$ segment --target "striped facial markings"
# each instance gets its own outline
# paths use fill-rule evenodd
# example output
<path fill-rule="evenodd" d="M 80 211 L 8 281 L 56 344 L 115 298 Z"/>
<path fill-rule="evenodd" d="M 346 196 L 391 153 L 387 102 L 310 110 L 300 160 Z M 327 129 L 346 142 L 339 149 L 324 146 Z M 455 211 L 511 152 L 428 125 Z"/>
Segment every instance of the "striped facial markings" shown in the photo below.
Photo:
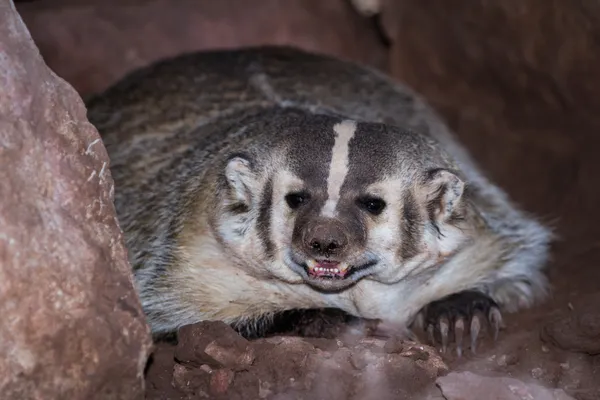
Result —
<path fill-rule="evenodd" d="M 267 181 L 264 189 L 260 203 L 257 224 L 257 228 L 259 236 L 265 248 L 265 252 L 268 257 L 273 257 L 274 249 L 274 245 L 272 240 L 271 223 L 272 204 L 273 194 L 273 180 L 272 178 Z"/>
<path fill-rule="evenodd" d="M 401 245 L 399 250 L 401 259 L 405 261 L 412 259 L 421 253 L 420 240 L 422 239 L 420 215 L 416 198 L 411 192 L 407 192 L 404 196 L 403 204 L 401 225 L 402 229 Z"/>
<path fill-rule="evenodd" d="M 335 217 L 336 209 L 340 196 L 341 188 L 348 173 L 349 167 L 349 143 L 354 136 L 357 127 L 355 121 L 349 120 L 345 120 L 334 125 L 333 129 L 335 134 L 335 140 L 332 151 L 332 156 L 329 168 L 329 173 L 327 181 L 327 189 L 328 197 L 322 210 L 321 215 L 327 217 Z"/>

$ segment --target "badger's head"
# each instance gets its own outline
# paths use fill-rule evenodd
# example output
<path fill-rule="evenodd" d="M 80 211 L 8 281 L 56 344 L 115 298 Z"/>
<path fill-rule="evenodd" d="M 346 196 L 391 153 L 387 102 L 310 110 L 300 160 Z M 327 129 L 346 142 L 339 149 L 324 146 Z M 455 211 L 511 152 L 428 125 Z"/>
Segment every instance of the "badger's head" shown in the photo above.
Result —
<path fill-rule="evenodd" d="M 304 282 L 320 290 L 329 291 L 341 290 L 364 278 L 391 283 L 435 265 L 458 249 L 469 237 L 468 231 L 461 225 L 468 207 L 463 195 L 464 183 L 452 169 L 447 159 L 431 141 L 413 132 L 381 124 L 362 123 L 326 116 L 309 116 L 304 118 L 290 119 L 283 123 L 247 128 L 265 130 L 255 146 L 252 141 L 240 152 L 228 156 L 224 161 L 215 209 L 217 234 L 224 245 L 235 254 L 239 264 L 253 273 L 274 277 L 292 283 Z"/>

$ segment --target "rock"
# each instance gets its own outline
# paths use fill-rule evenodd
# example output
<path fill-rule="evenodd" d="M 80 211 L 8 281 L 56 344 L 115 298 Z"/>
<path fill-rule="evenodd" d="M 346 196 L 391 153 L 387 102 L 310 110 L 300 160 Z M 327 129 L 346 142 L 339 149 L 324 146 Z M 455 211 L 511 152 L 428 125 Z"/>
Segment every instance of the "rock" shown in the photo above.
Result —
<path fill-rule="evenodd" d="M 505 367 L 514 365 L 518 363 L 519 361 L 519 354 L 517 353 L 511 353 L 509 354 L 504 354 L 498 357 L 497 364 L 498 366 Z"/>
<path fill-rule="evenodd" d="M 305 337 L 304 340 L 314 346 L 314 347 L 324 351 L 336 351 L 339 347 L 338 343 L 336 340 L 332 340 L 325 338 L 319 338 Z"/>
<path fill-rule="evenodd" d="M 320 339 L 291 336 L 277 336 L 247 341 L 227 325 L 220 322 L 203 322 L 181 328 L 176 353 L 176 364 L 172 374 L 173 386 L 180 392 L 180 396 L 202 397 L 206 392 L 210 398 L 227 399 L 267 398 L 272 399 L 302 398 L 355 399 L 372 399 L 403 398 L 434 386 L 435 378 L 447 372 L 448 368 L 434 348 L 410 341 L 387 341 L 373 337 L 364 337 L 353 344 L 346 344 L 336 339 Z M 166 380 L 154 371 L 167 370 L 151 364 L 148 376 L 149 387 L 161 386 Z M 165 354 L 162 362 L 171 366 L 172 360 Z"/>
<path fill-rule="evenodd" d="M 290 389 L 307 390 L 315 377 L 308 373 L 314 373 L 317 368 L 317 349 L 302 338 L 296 337 L 274 337 L 265 339 L 258 339 L 252 343 L 257 357 L 251 370 L 268 390 L 274 393 L 280 393 Z"/>
<path fill-rule="evenodd" d="M 408 349 L 407 349 L 401 353 L 403 357 L 408 357 L 415 361 L 425 361 L 429 360 L 430 354 L 430 353 L 425 350 L 416 346 L 414 346 Z"/>
<path fill-rule="evenodd" d="M 152 355 L 146 373 L 146 380 L 152 383 L 146 387 L 146 400 L 165 398 L 176 398 L 178 393 L 173 386 L 174 377 L 175 373 L 174 346 L 160 342 Z"/>
<path fill-rule="evenodd" d="M 557 225 L 562 241 L 576 232 L 585 242 L 598 237 L 599 225 L 589 223 L 597 214 L 600 186 L 587 184 L 598 170 L 597 161 L 592 154 L 600 141 L 597 136 L 600 78 L 595 72 L 600 66 L 600 55 L 595 38 L 600 34 L 600 3 L 582 0 L 565 2 L 556 0 L 445 2 L 441 2 L 432 7 L 420 0 L 382 0 L 381 23 L 390 41 L 390 73 L 420 93 L 448 123 L 488 174 L 524 208 L 532 210 L 538 215 L 561 216 Z M 544 32 L 536 28 L 544 23 Z M 569 266 L 576 265 L 574 260 L 569 260 Z"/>
<path fill-rule="evenodd" d="M 551 389 L 532 383 L 529 384 L 514 378 L 504 377 L 488 377 L 475 374 L 471 372 L 453 372 L 439 378 L 435 381 L 443 393 L 445 400 L 495 399 L 493 400 L 574 400 L 571 396 L 567 395 L 562 389 Z"/>
<path fill-rule="evenodd" d="M 238 400 L 247 399 L 257 399 L 261 398 L 260 394 L 260 382 L 254 374 L 250 372 L 237 372 L 235 375 L 234 380 L 227 393 L 227 399 L 229 400 L 240 399 Z"/>
<path fill-rule="evenodd" d="M 544 374 L 544 372 L 542 368 L 536 367 L 531 370 L 531 376 L 536 379 L 541 379 Z"/>
<path fill-rule="evenodd" d="M 247 369 L 252 363 L 255 357 L 253 349 L 248 346 L 236 346 L 230 347 L 226 345 L 229 343 L 224 343 L 220 340 L 214 340 L 205 348 L 204 352 L 222 365 L 222 366 L 232 368 L 238 370 Z"/>
<path fill-rule="evenodd" d="M 389 339 L 385 342 L 384 349 L 387 353 L 393 354 L 396 353 L 401 353 L 404 349 L 404 341 L 399 338 L 393 337 Z"/>
<path fill-rule="evenodd" d="M 428 376 L 434 379 L 445 374 L 449 371 L 449 368 L 443 360 L 437 350 L 433 347 L 424 345 L 414 342 L 406 341 L 403 350 L 400 354 L 400 356 L 409 358 L 415 362 L 419 367 L 426 371 Z"/>
<path fill-rule="evenodd" d="M 213 395 L 218 395 L 225 394 L 228 390 L 230 385 L 234 378 L 235 373 L 228 369 L 221 369 L 219 370 L 215 370 L 211 375 L 209 386 L 210 393 Z"/>
<path fill-rule="evenodd" d="M 107 0 L 56 0 L 49 2 L 22 3 L 18 8 L 49 66 L 68 81 L 84 96 L 99 92 L 129 71 L 162 58 L 195 50 L 238 47 L 265 44 L 291 44 L 310 50 L 329 53 L 382 68 L 387 67 L 387 52 L 371 22 L 361 17 L 347 4 L 347 0 L 286 0 L 262 0 L 259 7 L 247 6 L 247 0 L 178 0 L 176 7 L 171 0 L 129 0 L 125 1 Z"/>
<path fill-rule="evenodd" d="M 178 344 L 175 353 L 175 358 L 182 363 L 197 366 L 205 364 L 218 368 L 224 367 L 239 370 L 247 368 L 254 360 L 254 351 L 247 340 L 242 337 L 228 325 L 220 321 L 206 321 L 185 326 L 179 330 L 178 339 Z"/>
<path fill-rule="evenodd" d="M 133 286 L 130 268 L 113 205 L 113 182 L 109 171 L 107 154 L 96 130 L 86 119 L 86 110 L 78 94 L 46 66 L 11 0 L 0 0 L 0 180 L 0 316 L 0 391 L 2 399 L 143 399 L 143 372 L 152 345 L 148 329 Z"/>
<path fill-rule="evenodd" d="M 179 364 L 175 364 L 172 370 L 172 381 L 171 383 L 173 388 L 189 395 L 196 396 L 204 394 L 206 398 L 208 396 L 206 388 L 211 386 L 213 376 L 208 372 L 202 369 L 191 369 Z M 172 398 L 178 395 L 171 394 Z"/>
<path fill-rule="evenodd" d="M 568 316 L 548 324 L 544 326 L 541 332 L 541 339 L 548 344 L 552 344 L 565 350 L 593 355 L 600 354 L 600 313 L 592 307 L 579 313 L 574 313 Z"/>

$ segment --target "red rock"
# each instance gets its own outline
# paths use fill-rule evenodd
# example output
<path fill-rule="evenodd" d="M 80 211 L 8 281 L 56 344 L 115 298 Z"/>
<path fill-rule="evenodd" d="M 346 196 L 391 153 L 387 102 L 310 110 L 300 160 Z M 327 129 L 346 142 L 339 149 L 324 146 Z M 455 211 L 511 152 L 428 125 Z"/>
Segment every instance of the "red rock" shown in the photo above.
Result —
<path fill-rule="evenodd" d="M 600 67 L 600 56 L 595 38 L 600 34 L 600 3 L 581 0 L 567 1 L 557 0 L 441 2 L 432 7 L 421 0 L 382 0 L 382 24 L 390 41 L 390 73 L 416 90 L 441 114 L 489 176 L 504 189 L 524 208 L 539 215 L 554 218 L 562 240 L 576 235 L 586 242 L 598 236 L 600 225 L 588 223 L 597 215 L 600 186 L 587 184 L 597 176 L 597 157 L 600 98 L 600 77 L 596 72 Z M 575 262 L 570 259 L 567 271 Z"/>
<path fill-rule="evenodd" d="M 241 399 L 257 399 L 261 398 L 260 387 L 260 382 L 254 374 L 250 372 L 239 372 L 235 374 L 233 382 L 230 386 L 227 393 L 227 400 Z"/>
<path fill-rule="evenodd" d="M 146 380 L 151 383 L 146 386 L 146 400 L 165 398 L 175 398 L 180 393 L 173 387 L 174 375 L 174 367 L 175 363 L 174 358 L 174 346 L 162 343 L 157 346 L 153 353 L 148 367 L 146 371 Z"/>
<path fill-rule="evenodd" d="M 430 356 L 430 353 L 429 353 L 425 350 L 422 348 L 417 347 L 419 346 L 413 346 L 408 348 L 401 352 L 401 355 L 415 361 L 425 361 L 429 360 Z"/>
<path fill-rule="evenodd" d="M 318 347 L 314 345 L 315 339 L 290 336 L 280 336 L 247 341 L 222 322 L 204 322 L 184 327 L 179 332 L 178 358 L 185 359 L 186 365 L 177 365 L 173 373 L 174 386 L 189 395 L 198 397 L 200 393 L 209 393 L 215 399 L 300 398 L 356 399 L 375 400 L 393 398 L 405 398 L 434 384 L 436 378 L 447 371 L 447 367 L 434 348 L 409 341 L 403 341 L 400 349 L 396 342 L 390 355 L 386 350 L 386 341 L 376 338 L 363 338 L 353 345 L 344 344 L 335 339 L 321 339 L 317 341 Z M 240 368 L 240 356 L 248 356 L 246 348 L 249 344 L 255 356 L 254 362 L 243 362 L 244 368 Z M 214 369 L 202 363 L 209 358 L 213 361 Z M 225 363 L 234 367 L 222 367 Z M 199 374 L 195 382 L 193 374 Z M 210 375 L 209 383 L 204 379 Z"/>
<path fill-rule="evenodd" d="M 235 375 L 233 371 L 226 369 L 221 369 L 213 371 L 210 380 L 210 393 L 214 395 L 218 395 L 226 393 Z"/>
<path fill-rule="evenodd" d="M 393 337 L 386 341 L 384 347 L 384 351 L 391 354 L 400 353 L 402 352 L 405 346 L 404 340 L 401 339 L 401 338 Z"/>
<path fill-rule="evenodd" d="M 236 369 L 247 369 L 255 359 L 254 350 L 247 344 L 243 346 L 236 346 L 234 343 L 233 346 L 227 346 L 231 344 L 220 340 L 214 340 L 205 348 L 204 352 L 225 367 Z"/>
<path fill-rule="evenodd" d="M 46 66 L 11 1 L 0 0 L 0 316 L 0 391 L 2 399 L 143 399 L 143 372 L 151 347 L 149 332 L 133 287 L 130 269 L 113 205 L 113 182 L 108 167 L 107 155 L 97 132 L 87 121 L 85 107 L 76 92 Z"/>
<path fill-rule="evenodd" d="M 600 354 L 600 312 L 596 311 L 598 298 L 596 295 L 595 301 L 590 304 L 595 304 L 580 312 L 575 312 L 558 320 L 546 324 L 542 329 L 541 334 L 541 338 L 544 342 L 552 344 L 560 348 L 571 351 L 585 353 L 592 355 L 596 355 Z"/>
<path fill-rule="evenodd" d="M 178 0 L 176 7 L 171 0 L 129 0 L 125 1 L 105 0 L 57 0 L 50 2 L 23 3 L 18 7 L 49 66 L 69 82 L 83 95 L 97 93 L 133 69 L 165 57 L 196 50 L 270 44 L 292 44 L 306 49 L 333 54 L 383 68 L 387 66 L 386 51 L 370 21 L 360 17 L 345 0 L 261 0 L 259 7 L 247 6 L 247 0 Z"/>
<path fill-rule="evenodd" d="M 184 393 L 194 395 L 204 395 L 206 398 L 208 394 L 205 389 L 209 386 L 212 379 L 211 374 L 201 369 L 191 369 L 179 364 L 175 364 L 173 368 L 172 387 Z"/>
<path fill-rule="evenodd" d="M 206 321 L 185 326 L 180 329 L 178 335 L 178 344 L 175 352 L 175 356 L 178 361 L 185 364 L 196 366 L 207 364 L 212 367 L 219 368 L 224 367 L 238 370 L 247 368 L 254 360 L 254 352 L 250 345 L 251 344 L 228 325 L 219 321 Z"/>
<path fill-rule="evenodd" d="M 507 400 L 574 400 L 571 396 L 567 395 L 562 389 L 552 389 L 531 383 L 529 384 L 514 378 L 504 377 L 488 377 L 482 376 L 469 372 L 452 372 L 445 376 L 437 379 L 437 383 L 443 393 L 444 397 L 448 400 L 482 399 Z"/>

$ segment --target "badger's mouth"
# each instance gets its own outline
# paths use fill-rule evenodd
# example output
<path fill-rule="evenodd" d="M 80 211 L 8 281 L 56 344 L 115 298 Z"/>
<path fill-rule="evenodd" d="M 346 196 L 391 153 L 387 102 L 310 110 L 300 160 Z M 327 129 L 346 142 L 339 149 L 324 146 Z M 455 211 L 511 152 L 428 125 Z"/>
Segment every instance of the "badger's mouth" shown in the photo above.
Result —
<path fill-rule="evenodd" d="M 344 262 L 339 262 L 327 260 L 308 260 L 303 266 L 309 277 L 313 278 L 336 279 L 344 279 L 350 270 L 349 264 Z"/>
<path fill-rule="evenodd" d="M 301 275 L 306 283 L 318 289 L 329 291 L 335 291 L 342 290 L 352 285 L 361 279 L 376 272 L 379 259 L 377 257 L 364 255 L 360 261 L 350 262 L 332 259 L 316 259 L 303 256 L 300 252 L 288 251 L 285 256 L 285 262 L 289 268 Z"/>
<path fill-rule="evenodd" d="M 342 280 L 353 277 L 361 272 L 363 272 L 376 264 L 376 261 L 370 261 L 361 265 L 351 265 L 346 262 L 341 262 L 329 260 L 320 260 L 308 259 L 302 266 L 309 279 L 320 280 Z"/>

